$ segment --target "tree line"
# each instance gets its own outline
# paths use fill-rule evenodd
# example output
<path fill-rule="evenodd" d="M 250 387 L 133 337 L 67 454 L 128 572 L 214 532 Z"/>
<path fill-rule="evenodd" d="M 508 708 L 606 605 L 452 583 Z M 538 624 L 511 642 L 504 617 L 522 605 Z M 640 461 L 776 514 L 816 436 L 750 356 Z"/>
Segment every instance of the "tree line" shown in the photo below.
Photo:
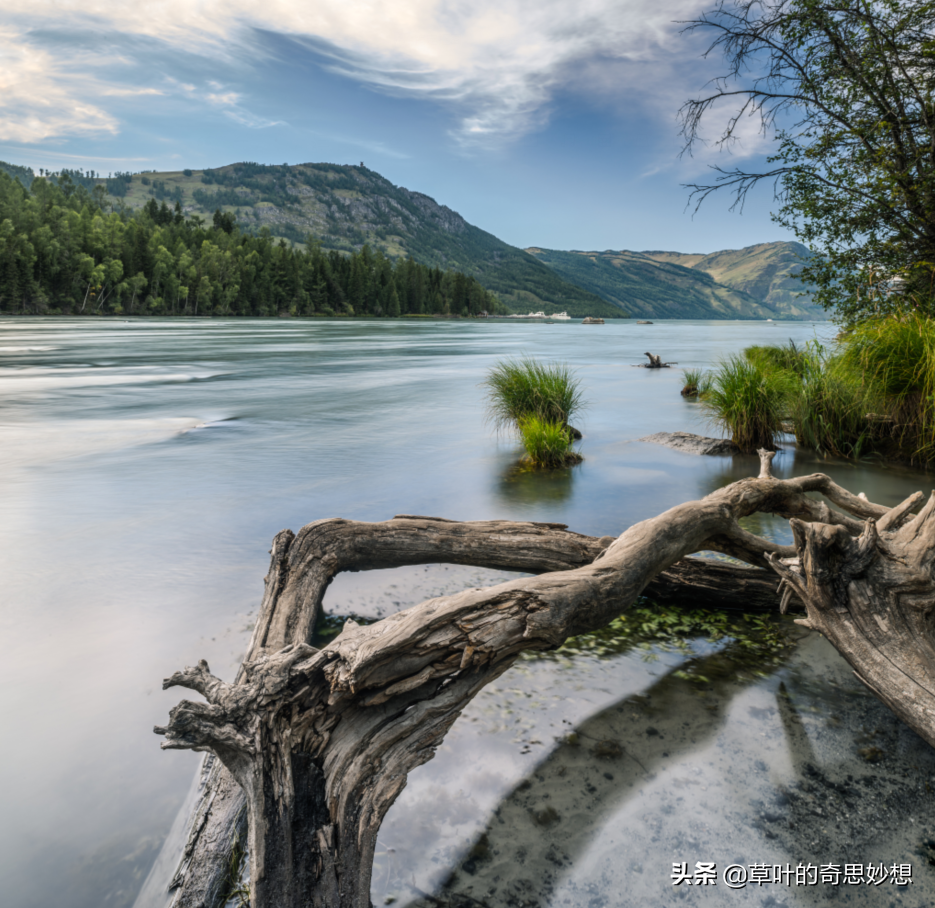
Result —
<path fill-rule="evenodd" d="M 311 236 L 302 247 L 272 238 L 266 229 L 254 236 L 241 231 L 233 214 L 216 211 L 212 224 L 197 216 L 186 217 L 178 203 L 173 208 L 152 198 L 141 210 L 116 209 L 106 198 L 106 187 L 100 184 L 92 188 L 64 173 L 34 178 L 29 187 L 0 170 L 0 314 L 202 315 L 206 316 L 337 315 L 387 316 L 445 314 L 468 316 L 509 311 L 475 279 L 464 274 L 421 265 L 407 259 L 394 261 L 366 246 L 348 255 L 323 251 Z"/>

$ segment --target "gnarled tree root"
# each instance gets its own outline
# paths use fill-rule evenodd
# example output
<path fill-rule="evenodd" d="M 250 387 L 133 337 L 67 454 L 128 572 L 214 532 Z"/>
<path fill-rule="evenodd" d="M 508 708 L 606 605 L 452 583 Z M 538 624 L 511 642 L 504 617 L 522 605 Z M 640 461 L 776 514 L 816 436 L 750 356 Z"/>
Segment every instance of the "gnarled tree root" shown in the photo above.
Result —
<path fill-rule="evenodd" d="M 812 626 L 830 627 L 829 638 L 860 671 L 862 679 L 932 744 L 932 707 L 930 518 L 935 500 L 905 527 L 912 501 L 890 511 L 849 493 L 821 474 L 783 481 L 770 477 L 767 457 L 759 478 L 741 481 L 629 528 L 617 539 L 578 536 L 559 525 L 500 523 L 469 524 L 405 516 L 377 525 L 325 520 L 276 537 L 263 607 L 244 667 L 233 685 L 212 677 L 205 663 L 176 673 L 164 684 L 198 690 L 208 703 L 181 702 L 171 713 L 162 747 L 212 751 L 242 787 L 247 803 L 253 908 L 316 905 L 369 907 L 370 878 L 376 836 L 385 813 L 405 785 L 409 771 L 429 759 L 465 705 L 483 687 L 508 668 L 522 650 L 554 648 L 571 636 L 601 628 L 627 609 L 655 578 L 693 552 L 711 548 L 778 571 L 784 584 L 784 607 L 793 593 L 804 601 Z M 320 651 L 308 644 L 325 589 L 336 572 L 434 561 L 481 564 L 540 575 L 430 600 L 364 628 L 349 620 L 340 636 Z M 784 548 L 743 530 L 738 521 L 759 511 L 792 517 L 796 546 Z M 892 687 L 887 672 L 905 654 L 912 663 L 901 667 L 902 686 Z M 904 710 L 901 698 L 911 686 L 914 708 Z M 847 514 L 806 495 L 818 492 Z"/>

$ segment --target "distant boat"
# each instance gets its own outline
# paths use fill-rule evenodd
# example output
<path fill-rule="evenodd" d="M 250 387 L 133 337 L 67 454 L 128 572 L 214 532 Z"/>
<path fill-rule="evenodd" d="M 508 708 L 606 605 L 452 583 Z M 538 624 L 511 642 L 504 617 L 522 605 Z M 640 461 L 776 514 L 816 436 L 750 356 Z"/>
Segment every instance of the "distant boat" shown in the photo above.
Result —
<path fill-rule="evenodd" d="M 545 321 L 549 319 L 559 320 L 563 321 L 572 319 L 566 312 L 563 312 L 547 316 L 542 310 L 538 312 L 531 312 L 527 314 L 511 314 L 503 317 L 509 319 L 532 320 L 541 320 Z"/>

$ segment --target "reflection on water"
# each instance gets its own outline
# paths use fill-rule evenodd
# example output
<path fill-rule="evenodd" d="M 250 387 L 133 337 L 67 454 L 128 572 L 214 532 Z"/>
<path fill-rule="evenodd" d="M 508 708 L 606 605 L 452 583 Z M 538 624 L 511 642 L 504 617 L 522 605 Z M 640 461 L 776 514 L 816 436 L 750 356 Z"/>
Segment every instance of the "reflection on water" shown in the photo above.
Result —
<path fill-rule="evenodd" d="M 180 697 L 159 684 L 172 671 L 205 657 L 219 676 L 232 678 L 250 635 L 273 534 L 326 516 L 379 521 L 401 512 L 462 519 L 503 518 L 560 522 L 579 532 L 606 536 L 757 469 L 757 459 L 699 458 L 636 440 L 657 431 L 711 432 L 696 407 L 680 398 L 682 371 L 634 369 L 648 345 L 684 367 L 709 367 L 719 357 L 775 338 L 774 327 L 755 323 L 607 324 L 596 332 L 572 325 L 326 321 L 141 321 L 2 319 L 0 323 L 0 632 L 7 643 L 0 666 L 0 721 L 16 743 L 3 749 L 2 902 L 14 908 L 129 908 L 192 783 L 198 755 L 160 752 L 153 729 Z M 899 904 L 935 903 L 917 841 L 928 829 L 931 752 L 858 688 L 846 666 L 820 639 L 809 635 L 769 678 L 712 678 L 727 641 L 686 653 L 573 653 L 554 659 L 522 660 L 470 705 L 432 761 L 414 774 L 383 828 L 374 900 L 443 897 L 453 904 L 611 905 L 671 902 L 671 860 L 907 860 L 917 868 L 917 882 Z M 487 430 L 479 382 L 495 360 L 525 353 L 570 363 L 590 397 L 580 467 L 550 475 L 515 475 L 516 448 Z M 496 582 L 507 575 L 465 568 L 426 567 L 340 577 L 327 592 L 329 612 L 376 618 L 430 597 Z M 931 483 L 923 473 L 830 462 L 786 449 L 773 462 L 780 476 L 826 470 L 841 484 L 888 505 Z M 800 343 L 831 326 L 787 325 L 782 332 Z M 706 886 L 690 899 L 712 906 L 729 894 Z M 807 897 L 775 892 L 776 904 L 811 905 Z M 767 892 L 743 895 L 765 905 Z M 690 680 L 696 666 L 710 684 Z M 871 897 L 852 888 L 851 901 Z"/>
<path fill-rule="evenodd" d="M 607 692 L 597 696 L 576 684 L 588 669 L 579 663 L 569 677 L 541 672 L 527 664 L 465 712 L 465 723 L 485 723 L 484 745 L 457 726 L 436 761 L 419 770 L 384 823 L 372 894 L 376 905 L 398 899 L 412 908 L 444 905 L 608 906 L 670 904 L 672 863 L 715 862 L 720 869 L 732 864 L 913 864 L 914 882 L 910 893 L 861 887 L 843 893 L 828 886 L 814 890 L 751 886 L 740 897 L 722 885 L 689 894 L 704 906 L 752 905 L 823 905 L 836 896 L 866 908 L 892 904 L 930 905 L 935 891 L 935 875 L 930 864 L 935 753 L 859 685 L 826 642 L 811 633 L 763 680 L 733 669 L 730 647 L 675 664 L 646 686 L 619 698 L 611 692 L 632 683 L 633 657 L 613 657 L 617 665 L 599 675 Z M 582 718 L 565 706 L 583 698 L 602 707 Z M 514 730 L 512 773 L 503 771 L 504 738 Z M 495 798 L 477 797 L 476 790 L 495 789 L 494 778 L 511 780 Z M 522 717 L 530 712 L 553 719 L 524 725 Z M 492 706 L 499 708 L 502 730 L 488 718 Z M 863 745 L 869 732 L 881 755 Z"/>
<path fill-rule="evenodd" d="M 519 462 L 508 466 L 501 472 L 497 491 L 499 499 L 506 505 L 556 504 L 568 500 L 572 493 L 572 486 L 575 474 L 582 469 L 581 465 L 577 465 L 554 469 L 535 468 Z"/>

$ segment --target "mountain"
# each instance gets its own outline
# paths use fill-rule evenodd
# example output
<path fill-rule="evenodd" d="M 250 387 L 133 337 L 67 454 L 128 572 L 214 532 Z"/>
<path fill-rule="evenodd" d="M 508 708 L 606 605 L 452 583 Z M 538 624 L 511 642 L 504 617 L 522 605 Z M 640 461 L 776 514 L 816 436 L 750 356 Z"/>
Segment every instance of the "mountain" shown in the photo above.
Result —
<path fill-rule="evenodd" d="M 211 218 L 216 209 L 235 213 L 241 228 L 254 233 L 263 228 L 294 243 L 304 243 L 310 233 L 325 250 L 358 251 L 365 243 L 393 259 L 409 257 L 421 264 L 459 271 L 474 277 L 514 311 L 541 310 L 550 314 L 565 310 L 572 316 L 628 317 L 620 307 L 567 280 L 533 256 L 468 223 L 460 215 L 426 195 L 396 186 L 368 167 L 326 164 L 266 165 L 239 163 L 215 169 L 118 175 L 119 179 L 102 180 L 111 196 L 136 209 L 154 198 L 171 206 L 178 202 L 186 214 Z"/>
<path fill-rule="evenodd" d="M 807 248 L 796 243 L 767 243 L 737 251 L 725 251 L 708 255 L 653 251 L 566 252 L 532 247 L 526 250 L 561 276 L 624 308 L 634 316 L 648 318 L 755 319 L 826 319 L 827 315 L 807 299 L 795 297 L 794 291 L 802 286 L 793 275 L 801 265 L 798 255 L 809 255 Z"/>
<path fill-rule="evenodd" d="M 768 307 L 776 310 L 780 317 L 793 318 L 827 318 L 822 310 L 811 303 L 810 298 L 800 296 L 803 286 L 796 276 L 803 265 L 813 254 L 801 243 L 787 241 L 758 244 L 738 250 L 726 250 L 706 255 L 696 255 L 667 252 L 647 251 L 643 253 L 657 261 L 680 265 L 707 273 L 716 281 L 729 287 L 749 294 Z"/>

